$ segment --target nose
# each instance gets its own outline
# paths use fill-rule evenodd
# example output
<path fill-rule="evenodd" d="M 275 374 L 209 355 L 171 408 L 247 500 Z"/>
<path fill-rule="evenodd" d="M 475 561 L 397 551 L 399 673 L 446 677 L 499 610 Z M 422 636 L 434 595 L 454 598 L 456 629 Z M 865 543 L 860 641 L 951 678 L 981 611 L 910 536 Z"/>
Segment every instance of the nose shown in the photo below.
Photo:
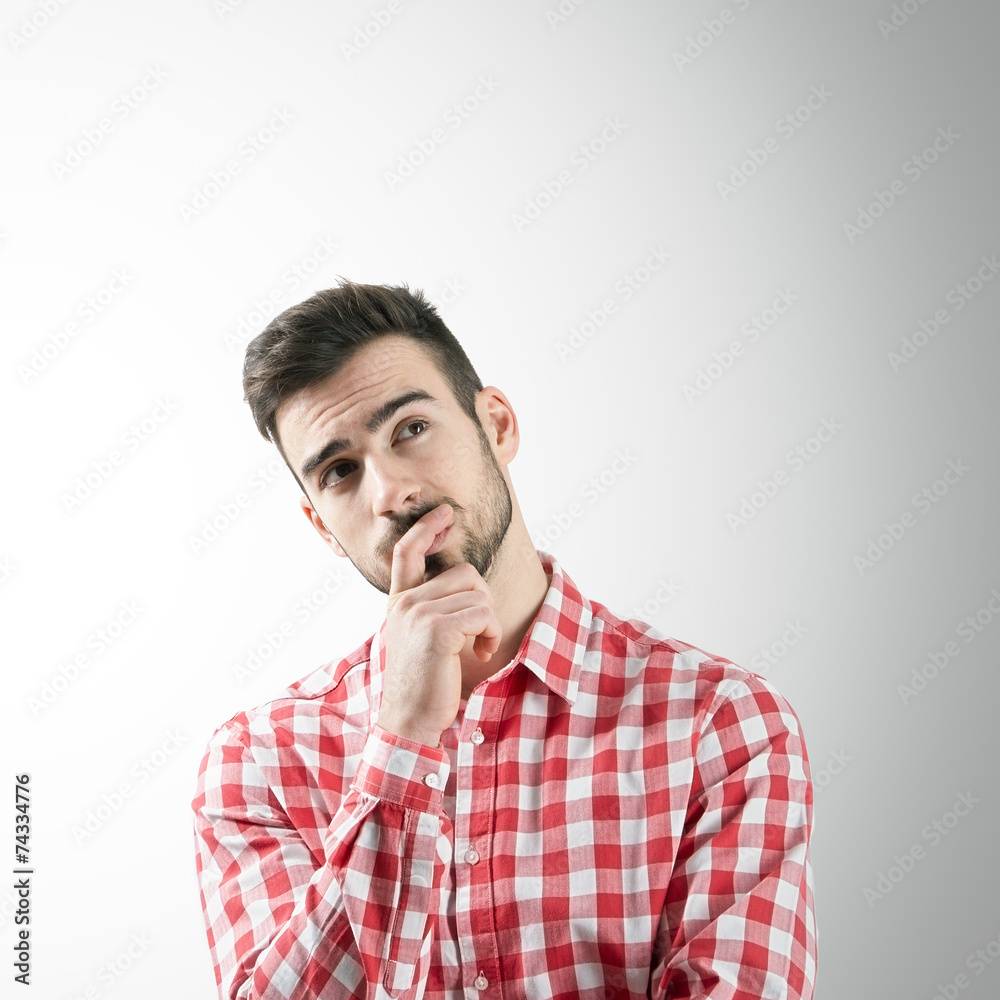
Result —
<path fill-rule="evenodd" d="M 378 460 L 371 460 L 368 467 L 369 480 L 372 488 L 372 510 L 377 517 L 392 517 L 406 513 L 420 498 L 420 485 L 408 464 L 390 457 L 384 457 Z"/>

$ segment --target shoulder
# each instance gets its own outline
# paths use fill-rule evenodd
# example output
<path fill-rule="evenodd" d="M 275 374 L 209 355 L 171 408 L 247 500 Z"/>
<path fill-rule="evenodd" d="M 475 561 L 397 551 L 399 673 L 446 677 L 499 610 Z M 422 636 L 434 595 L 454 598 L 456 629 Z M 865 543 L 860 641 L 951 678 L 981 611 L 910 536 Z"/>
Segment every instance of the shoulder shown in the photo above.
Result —
<path fill-rule="evenodd" d="M 592 603 L 602 653 L 601 672 L 621 675 L 643 685 L 645 702 L 669 707 L 670 717 L 683 716 L 691 720 L 695 734 L 715 725 L 742 725 L 749 740 L 755 733 L 799 730 L 798 720 L 789 703 L 769 681 L 730 659 L 663 633 L 650 624 L 637 619 L 621 619 L 601 604 Z"/>
<path fill-rule="evenodd" d="M 340 660 L 329 661 L 279 692 L 272 698 L 255 706 L 239 711 L 217 728 L 209 741 L 209 748 L 239 744 L 248 749 L 253 744 L 273 744 L 281 741 L 282 734 L 292 737 L 307 734 L 318 735 L 318 719 L 340 716 L 344 720 L 368 713 L 370 682 L 370 654 L 373 637 L 369 637 L 362 645 Z"/>

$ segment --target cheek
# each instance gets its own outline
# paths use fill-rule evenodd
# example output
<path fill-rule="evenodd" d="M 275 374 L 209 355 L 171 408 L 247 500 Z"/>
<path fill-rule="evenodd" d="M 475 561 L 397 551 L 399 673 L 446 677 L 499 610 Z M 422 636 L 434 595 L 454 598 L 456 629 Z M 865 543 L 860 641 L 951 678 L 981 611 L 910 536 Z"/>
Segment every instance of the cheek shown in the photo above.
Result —
<path fill-rule="evenodd" d="M 440 455 L 429 459 L 424 468 L 427 478 L 444 489 L 452 482 L 466 482 L 474 480 L 481 470 L 483 458 L 481 449 L 478 442 L 464 439 L 450 439 L 445 444 Z"/>

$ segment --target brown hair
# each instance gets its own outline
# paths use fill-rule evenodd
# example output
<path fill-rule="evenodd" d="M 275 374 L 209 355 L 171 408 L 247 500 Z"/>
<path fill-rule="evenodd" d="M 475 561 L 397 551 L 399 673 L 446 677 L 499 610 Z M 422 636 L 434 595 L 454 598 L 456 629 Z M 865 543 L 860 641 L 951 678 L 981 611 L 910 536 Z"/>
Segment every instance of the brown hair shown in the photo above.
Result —
<path fill-rule="evenodd" d="M 247 345 L 243 373 L 244 400 L 248 403 L 258 429 L 264 438 L 274 442 L 288 463 L 276 430 L 276 412 L 282 403 L 296 393 L 331 376 L 347 364 L 357 351 L 385 335 L 396 334 L 411 338 L 427 350 L 442 375 L 446 378 L 459 405 L 481 431 L 481 426 L 475 408 L 475 395 L 483 386 L 466 353 L 419 288 L 413 292 L 406 286 L 359 284 L 342 279 L 340 286 L 322 291 L 280 313 Z"/>

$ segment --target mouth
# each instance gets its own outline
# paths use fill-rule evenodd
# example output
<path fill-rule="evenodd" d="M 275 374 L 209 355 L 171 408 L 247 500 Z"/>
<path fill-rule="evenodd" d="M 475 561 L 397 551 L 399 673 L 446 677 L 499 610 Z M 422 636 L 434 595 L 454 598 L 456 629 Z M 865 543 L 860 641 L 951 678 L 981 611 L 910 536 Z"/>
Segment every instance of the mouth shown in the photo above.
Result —
<path fill-rule="evenodd" d="M 442 546 L 451 529 L 452 525 L 449 525 L 434 537 L 434 539 L 431 545 L 426 552 L 425 555 L 430 555 L 436 553 Z"/>

